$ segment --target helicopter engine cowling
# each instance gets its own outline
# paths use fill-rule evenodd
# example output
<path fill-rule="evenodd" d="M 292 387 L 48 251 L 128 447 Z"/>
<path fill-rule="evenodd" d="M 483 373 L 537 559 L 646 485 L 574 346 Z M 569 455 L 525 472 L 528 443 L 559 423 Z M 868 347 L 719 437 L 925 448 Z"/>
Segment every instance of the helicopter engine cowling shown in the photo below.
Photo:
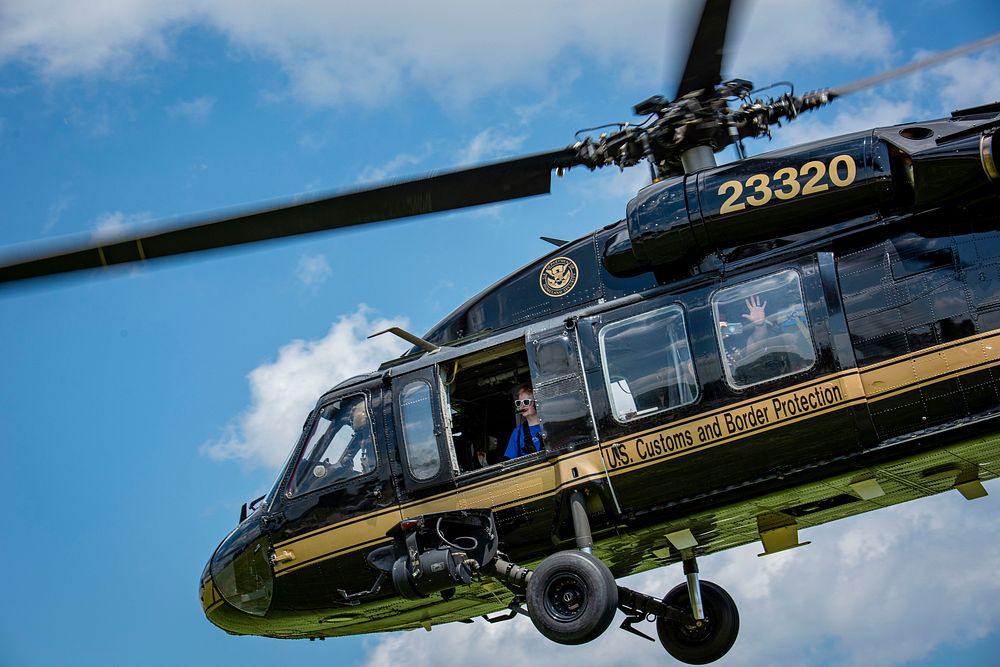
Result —
<path fill-rule="evenodd" d="M 872 210 L 892 200 L 893 186 L 888 146 L 876 140 L 871 132 L 865 132 L 772 153 L 654 183 L 640 191 L 627 205 L 627 241 L 623 233 L 613 238 L 605 245 L 604 264 L 611 273 L 621 275 L 675 265 L 716 250 L 785 237 L 829 224 L 835 215 L 837 220 Z"/>
<path fill-rule="evenodd" d="M 929 144 L 908 154 L 904 160 L 905 176 L 912 191 L 914 204 L 921 207 L 952 200 L 974 201 L 978 195 L 996 192 L 995 184 L 1000 182 L 994 135 L 987 133 L 960 137 L 939 145 L 930 139 L 936 135 L 930 127 L 921 129 L 932 133 L 922 143 Z"/>
<path fill-rule="evenodd" d="M 651 270 L 682 272 L 710 252 L 791 237 L 864 216 L 879 215 L 906 208 L 927 208 L 958 200 L 973 201 L 979 196 L 995 196 L 1000 176 L 994 138 L 990 131 L 978 132 L 975 126 L 947 119 L 930 123 L 883 128 L 764 155 L 660 181 L 641 190 L 627 205 L 626 224 L 605 242 L 603 261 L 608 271 L 620 277 Z"/>

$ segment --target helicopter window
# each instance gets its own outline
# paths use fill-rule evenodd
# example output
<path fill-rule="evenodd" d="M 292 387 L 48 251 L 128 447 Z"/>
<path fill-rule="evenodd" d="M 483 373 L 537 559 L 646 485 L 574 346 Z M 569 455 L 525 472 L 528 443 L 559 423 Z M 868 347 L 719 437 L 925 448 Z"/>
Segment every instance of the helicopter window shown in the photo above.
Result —
<path fill-rule="evenodd" d="M 295 495 L 319 489 L 341 481 L 359 476 L 375 470 L 377 461 L 370 419 L 364 397 L 359 395 L 345 398 L 320 408 L 302 456 L 296 466 L 289 489 L 289 495 Z"/>
<path fill-rule="evenodd" d="M 605 378 L 614 417 L 620 421 L 628 421 L 695 402 L 698 397 L 698 385 L 691 358 L 682 308 L 675 306 L 669 306 L 611 324 L 600 330 L 599 341 Z"/>
<path fill-rule="evenodd" d="M 712 300 L 712 304 L 725 373 L 728 383 L 735 388 L 742 388 L 805 371 L 814 365 L 816 358 L 806 316 L 799 275 L 794 271 L 787 270 L 770 276 L 717 291 Z"/>
<path fill-rule="evenodd" d="M 517 339 L 457 360 L 452 364 L 447 364 L 445 379 L 451 421 L 455 460 L 461 473 L 473 472 L 500 464 L 504 459 L 504 452 L 511 430 L 517 423 L 516 411 L 512 403 L 514 388 L 531 379 L 524 339 Z"/>
<path fill-rule="evenodd" d="M 406 385 L 400 396 L 401 420 L 408 465 L 413 478 L 420 481 L 431 479 L 440 472 L 441 462 L 433 420 L 431 387 L 425 380 L 417 380 Z"/>

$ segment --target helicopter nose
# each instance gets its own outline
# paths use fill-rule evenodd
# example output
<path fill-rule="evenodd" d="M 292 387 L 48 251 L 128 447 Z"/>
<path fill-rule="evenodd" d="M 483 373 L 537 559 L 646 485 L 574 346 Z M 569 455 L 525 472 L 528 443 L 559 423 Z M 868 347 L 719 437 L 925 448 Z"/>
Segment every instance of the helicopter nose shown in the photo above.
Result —
<path fill-rule="evenodd" d="M 263 617 L 269 609 L 273 592 L 273 570 L 269 557 L 270 547 L 258 521 L 253 518 L 242 523 L 222 541 L 203 571 L 200 581 L 199 594 L 203 609 L 210 621 L 229 632 L 242 633 L 254 624 L 249 617 Z"/>

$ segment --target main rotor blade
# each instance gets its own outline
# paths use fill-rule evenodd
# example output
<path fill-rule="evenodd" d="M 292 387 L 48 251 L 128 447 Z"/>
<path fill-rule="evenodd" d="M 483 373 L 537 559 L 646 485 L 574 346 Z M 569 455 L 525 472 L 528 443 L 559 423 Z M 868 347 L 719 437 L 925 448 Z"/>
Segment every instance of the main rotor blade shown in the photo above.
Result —
<path fill-rule="evenodd" d="M 722 80 L 721 71 L 725 48 L 726 36 L 729 19 L 731 0 L 707 0 L 704 4 L 701 16 L 690 50 L 680 84 L 674 99 L 678 99 L 689 93 L 712 88 Z"/>
<path fill-rule="evenodd" d="M 888 80 L 898 77 L 923 69 L 932 67 L 946 61 L 976 50 L 981 49 L 996 43 L 1000 42 L 1000 33 L 994 35 L 900 67 L 895 69 L 842 86 L 833 88 L 828 91 L 831 96 L 840 96 L 855 92 L 878 85 Z"/>
<path fill-rule="evenodd" d="M 46 256 L 25 257 L 0 267 L 0 283 L 22 280 L 111 265 L 120 264 L 372 223 L 549 193 L 552 169 L 579 164 L 575 149 L 559 150 L 411 180 L 233 216 L 141 236 L 119 237 L 105 243 L 94 243 Z"/>

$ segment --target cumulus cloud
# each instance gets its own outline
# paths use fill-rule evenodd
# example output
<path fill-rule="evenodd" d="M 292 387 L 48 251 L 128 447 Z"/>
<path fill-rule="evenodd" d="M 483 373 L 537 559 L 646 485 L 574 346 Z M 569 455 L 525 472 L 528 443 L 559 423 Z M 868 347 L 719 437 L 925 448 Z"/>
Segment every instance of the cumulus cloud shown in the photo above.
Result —
<path fill-rule="evenodd" d="M 129 231 L 136 231 L 135 227 L 152 219 L 151 213 L 146 212 L 134 214 L 129 214 L 119 211 L 103 213 L 96 220 L 92 237 L 95 242 L 108 242 L 124 236 Z"/>
<path fill-rule="evenodd" d="M 261 365 L 249 373 L 251 399 L 249 407 L 229 424 L 223 437 L 203 445 L 200 452 L 216 460 L 240 460 L 252 466 L 276 468 L 282 463 L 300 431 L 305 417 L 321 393 L 347 377 L 373 370 L 383 361 L 403 353 L 409 346 L 393 336 L 380 336 L 370 340 L 365 339 L 372 332 L 392 326 L 408 326 L 404 320 L 375 318 L 367 307 L 361 304 L 354 313 L 342 316 L 332 325 L 328 333 L 320 339 L 291 341 L 279 350 L 275 361 Z"/>
<path fill-rule="evenodd" d="M 357 179 L 358 183 L 367 183 L 384 181 L 389 178 L 400 175 L 408 169 L 420 164 L 430 156 L 433 152 L 430 144 L 425 144 L 421 150 L 416 152 L 398 154 L 384 164 L 367 167 L 361 171 Z"/>
<path fill-rule="evenodd" d="M 35 66 L 50 78 L 100 73 L 104 75 L 120 73 L 132 66 L 136 58 L 144 54 L 164 55 L 167 49 L 164 31 L 167 27 L 193 15 L 193 3 L 161 3 L 148 0 L 98 0 L 88 3 L 78 3 L 67 0 L 40 0 L 31 2 L 8 2 L 0 5 L 0 61 L 15 59 L 26 61 Z"/>
<path fill-rule="evenodd" d="M 331 268 L 325 256 L 321 255 L 303 255 L 300 259 L 296 267 L 295 272 L 297 279 L 306 286 L 316 286 L 321 284 L 327 280 L 332 274 Z"/>
<path fill-rule="evenodd" d="M 1000 81 L 988 73 L 1000 70 L 1000 48 L 994 47 L 981 53 L 959 58 L 930 69 L 914 73 L 885 85 L 840 98 L 833 102 L 833 115 L 820 116 L 807 113 L 776 131 L 774 144 L 759 139 L 749 144 L 757 153 L 774 148 L 789 146 L 880 126 L 887 126 L 922 119 L 944 117 L 954 110 L 983 104 L 1000 99 Z M 932 54 L 924 52 L 915 55 L 914 60 L 920 60 Z"/>
<path fill-rule="evenodd" d="M 183 118 L 192 121 L 204 121 L 211 113 L 215 104 L 215 98 L 208 96 L 202 96 L 189 100 L 180 100 L 173 105 L 168 110 L 168 115 L 175 118 Z"/>
<path fill-rule="evenodd" d="M 62 214 L 68 210 L 73 202 L 73 198 L 64 190 L 56 195 L 48 208 L 45 224 L 42 229 L 43 232 L 49 232 L 59 224 Z"/>
<path fill-rule="evenodd" d="M 667 44 L 667 62 L 683 63 L 696 5 L 684 1 L 636 0 L 626 13 L 609 0 L 559 0 L 543 3 L 526 0 L 510 0 L 504 3 L 461 3 L 454 0 L 431 0 L 416 5 L 382 0 L 346 5 L 314 0 L 248 3 L 236 0 L 156 2 L 152 0 L 98 0 L 84 5 L 66 0 L 44 0 L 28 3 L 5 3 L 0 10 L 0 62 L 15 60 L 29 63 L 49 78 L 116 75 L 128 70 L 144 57 L 169 57 L 175 37 L 187 26 L 205 26 L 221 33 L 236 47 L 231 53 L 270 58 L 286 73 L 288 90 L 301 100 L 321 106 L 355 102 L 377 106 L 405 85 L 414 85 L 448 105 L 508 86 L 529 86 L 542 93 L 584 61 L 614 68 L 616 77 L 662 83 L 662 66 L 649 67 L 649 44 Z M 742 72 L 765 68 L 769 77 L 790 63 L 829 63 L 831 59 L 869 62 L 887 59 L 894 43 L 888 23 L 873 9 L 853 0 L 805 3 L 788 0 L 761 0 L 750 14 L 744 37 L 737 36 L 731 62 Z"/>
<path fill-rule="evenodd" d="M 720 664 L 733 666 L 842 665 L 874 664 L 891 667 L 922 659 L 939 647 L 968 644 L 1000 630 L 1000 580 L 994 574 L 1000 554 L 1000 517 L 995 496 L 969 503 L 956 492 L 803 531 L 810 546 L 761 558 L 759 542 L 700 560 L 702 576 L 729 589 L 740 608 L 741 630 L 736 645 Z M 396 633 L 368 641 L 366 667 L 390 667 L 398 662 L 398 655 L 407 655 L 413 667 L 457 667 L 482 662 L 482 656 L 503 655 L 503 662 L 531 667 L 565 662 L 579 667 L 636 666 L 661 667 L 666 658 L 661 647 L 619 631 L 615 625 L 597 641 L 581 647 L 558 646 L 539 636 L 527 618 L 520 617 L 508 623 L 442 626 L 428 632 Z M 678 565 L 625 579 L 626 584 L 638 590 L 661 594 L 684 580 Z M 640 628 L 654 633 L 651 624 Z"/>
<path fill-rule="evenodd" d="M 518 151 L 524 143 L 527 137 L 522 134 L 517 134 L 498 128 L 487 128 L 479 133 L 464 147 L 459 152 L 457 161 L 461 164 L 472 164 L 487 160 L 501 157 Z"/>
<path fill-rule="evenodd" d="M 873 63 L 887 64 L 895 46 L 895 39 L 889 24 L 872 5 L 848 0 L 803 3 L 796 0 L 761 0 L 747 5 L 742 14 L 745 20 L 732 33 L 732 53 L 725 67 L 724 75 L 749 76 L 758 84 L 767 84 L 772 80 L 756 80 L 757 76 L 776 77 L 792 65 L 817 64 L 825 68 L 830 62 Z M 841 83 L 824 81 L 817 85 Z"/>

